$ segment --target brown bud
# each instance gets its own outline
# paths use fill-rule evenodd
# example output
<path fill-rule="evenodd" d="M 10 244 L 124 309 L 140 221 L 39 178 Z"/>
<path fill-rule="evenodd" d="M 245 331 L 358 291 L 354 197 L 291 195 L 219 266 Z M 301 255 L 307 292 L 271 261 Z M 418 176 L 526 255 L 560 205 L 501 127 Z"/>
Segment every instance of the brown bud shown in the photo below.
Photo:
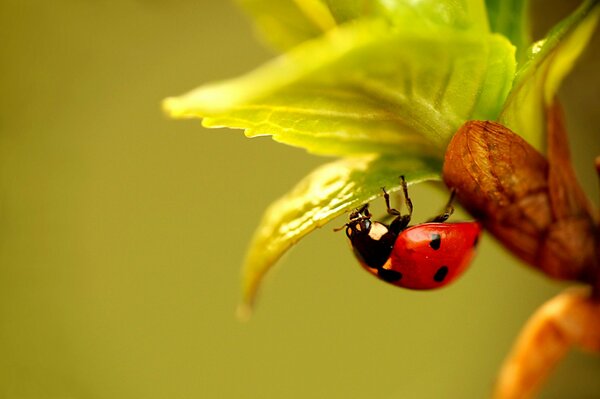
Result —
<path fill-rule="evenodd" d="M 454 136 L 447 149 L 443 171 L 444 180 L 448 186 L 457 190 L 457 197 L 467 210 L 477 217 L 490 232 L 519 257 L 553 278 L 582 281 L 595 284 L 598 277 L 598 261 L 595 247 L 598 233 L 589 203 L 577 181 L 570 162 L 566 138 L 559 109 L 555 106 L 548 110 L 548 160 L 518 135 L 502 125 L 494 122 L 470 121 L 464 124 Z"/>

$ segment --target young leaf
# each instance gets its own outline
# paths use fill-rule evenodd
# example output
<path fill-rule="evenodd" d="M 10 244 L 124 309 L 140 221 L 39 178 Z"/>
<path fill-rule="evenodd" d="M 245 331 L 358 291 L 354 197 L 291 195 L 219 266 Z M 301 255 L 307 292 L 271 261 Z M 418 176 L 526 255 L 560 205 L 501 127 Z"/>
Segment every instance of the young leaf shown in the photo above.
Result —
<path fill-rule="evenodd" d="M 299 146 L 320 154 L 343 155 L 361 153 L 398 153 L 400 145 L 428 153 L 442 151 L 452 134 L 467 119 L 495 119 L 510 88 L 515 66 L 513 46 L 502 36 L 472 31 L 458 31 L 442 24 L 423 31 L 413 19 L 393 29 L 380 21 L 367 20 L 337 27 L 322 37 L 305 43 L 245 76 L 222 83 L 204 86 L 180 97 L 166 99 L 163 106 L 172 117 L 205 117 L 204 125 L 210 127 L 226 126 L 246 129 L 249 136 L 270 134 L 279 142 Z"/>
<path fill-rule="evenodd" d="M 546 106 L 550 105 L 564 77 L 568 74 L 588 43 L 597 24 L 600 13 L 600 1 L 595 0 L 585 2 L 572 14 L 550 31 L 546 38 L 534 44 L 530 49 L 529 59 L 518 69 L 513 86 L 502 111 L 500 118 L 501 123 L 522 136 L 531 144 L 538 149 L 543 148 L 543 138 L 545 134 L 545 117 L 544 110 Z"/>
<path fill-rule="evenodd" d="M 337 23 L 342 23 L 363 17 L 378 17 L 387 21 L 393 25 L 401 25 L 411 21 L 419 21 L 421 29 L 428 29 L 430 25 L 443 25 L 458 30 L 477 30 L 481 33 L 489 33 L 489 28 L 487 24 L 485 6 L 483 0 L 429 0 L 407 1 L 371 0 L 323 0 L 328 6 Z"/>
<path fill-rule="evenodd" d="M 272 135 L 274 140 L 290 145 L 304 148 L 313 153 L 329 155 L 342 155 L 366 153 L 397 154 L 426 154 L 441 156 L 441 151 L 433 146 L 425 137 L 416 134 L 395 114 L 384 108 L 377 102 L 350 88 L 320 87 L 305 86 L 289 88 L 283 92 L 269 97 L 268 104 L 265 99 L 259 104 L 251 104 L 235 107 L 231 112 L 218 116 L 203 119 L 203 125 L 207 127 L 219 127 L 224 126 L 245 128 L 246 136 Z"/>
<path fill-rule="evenodd" d="M 485 4 L 483 0 L 429 0 L 407 1 L 393 1 L 379 0 L 381 10 L 379 14 L 386 17 L 394 23 L 399 25 L 418 21 L 421 29 L 428 29 L 433 25 L 441 25 L 449 27 L 457 31 L 464 31 L 469 30 L 482 34 L 489 33 L 489 27 L 487 22 Z"/>
<path fill-rule="evenodd" d="M 371 17 L 384 16 L 385 9 L 381 5 L 382 1 L 378 0 L 322 0 L 327 6 L 337 22 L 340 24 L 360 18 L 367 17 Z"/>
<path fill-rule="evenodd" d="M 307 234 L 347 211 L 368 202 L 381 195 L 381 187 L 385 187 L 391 193 L 400 187 L 399 175 L 404 175 L 409 184 L 426 180 L 439 179 L 440 161 L 409 157 L 388 157 L 366 156 L 365 157 L 347 158 L 323 165 L 304 178 L 293 190 L 275 202 L 267 209 L 251 243 L 245 263 L 242 279 L 243 304 L 248 312 L 254 301 L 259 285 L 265 274 L 285 252 Z"/>
<path fill-rule="evenodd" d="M 498 33 L 502 34 L 506 37 L 516 46 L 517 52 L 517 60 L 521 60 L 526 53 L 526 49 L 530 46 L 531 42 L 529 22 L 529 8 L 530 4 L 529 0 L 486 0 L 488 18 L 492 31 Z"/>
<path fill-rule="evenodd" d="M 317 37 L 334 26 L 335 22 L 324 4 L 318 0 L 307 1 L 299 0 L 238 0 L 239 4 L 254 18 L 257 28 L 270 44 L 280 50 L 286 50 L 304 41 Z"/>
<path fill-rule="evenodd" d="M 240 4 L 253 18 L 258 29 L 266 40 L 279 50 L 287 50 L 303 42 L 317 37 L 338 25 L 362 18 L 378 18 L 399 25 L 418 20 L 427 22 L 420 27 L 427 30 L 427 24 L 450 26 L 458 30 L 475 28 L 485 33 L 489 32 L 487 24 L 484 4 L 482 0 L 421 0 L 416 2 L 380 0 L 237 0 Z"/>

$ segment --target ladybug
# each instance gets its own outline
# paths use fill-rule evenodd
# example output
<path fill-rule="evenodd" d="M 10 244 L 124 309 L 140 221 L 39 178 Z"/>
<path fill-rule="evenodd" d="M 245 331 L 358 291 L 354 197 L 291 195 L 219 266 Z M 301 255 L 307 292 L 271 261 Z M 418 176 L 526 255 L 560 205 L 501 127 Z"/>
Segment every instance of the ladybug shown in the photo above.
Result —
<path fill-rule="evenodd" d="M 445 286 L 462 274 L 470 263 L 482 229 L 478 222 L 444 223 L 453 213 L 452 203 L 454 196 L 453 192 L 443 213 L 425 223 L 409 226 L 413 208 L 408 192 L 405 178 L 401 175 L 402 191 L 409 214 L 403 215 L 397 210 L 390 207 L 389 194 L 383 189 L 388 214 L 395 217 L 389 225 L 372 220 L 367 204 L 351 213 L 349 222 L 344 226 L 354 252 L 363 268 L 380 279 L 397 286 L 417 290 L 426 290 Z"/>

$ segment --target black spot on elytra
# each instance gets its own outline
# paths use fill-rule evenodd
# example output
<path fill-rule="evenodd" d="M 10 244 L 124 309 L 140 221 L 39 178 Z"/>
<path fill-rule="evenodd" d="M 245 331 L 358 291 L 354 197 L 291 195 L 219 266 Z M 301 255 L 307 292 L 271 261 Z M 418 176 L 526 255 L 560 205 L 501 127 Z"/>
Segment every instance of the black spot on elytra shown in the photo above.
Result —
<path fill-rule="evenodd" d="M 401 273 L 397 271 L 380 268 L 379 270 L 378 268 L 378 276 L 383 280 L 387 282 L 394 282 L 400 280 L 402 277 L 402 273 Z"/>
<path fill-rule="evenodd" d="M 474 247 L 477 246 L 479 239 L 479 235 L 477 235 L 474 240 L 473 245 Z"/>
<path fill-rule="evenodd" d="M 447 266 L 441 266 L 436 272 L 434 276 L 434 281 L 438 282 L 438 283 L 443 281 L 446 277 L 449 271 Z"/>
<path fill-rule="evenodd" d="M 430 243 L 429 244 L 432 249 L 437 250 L 440 248 L 441 242 L 441 237 L 439 234 L 435 233 L 433 234 L 432 234 Z"/>

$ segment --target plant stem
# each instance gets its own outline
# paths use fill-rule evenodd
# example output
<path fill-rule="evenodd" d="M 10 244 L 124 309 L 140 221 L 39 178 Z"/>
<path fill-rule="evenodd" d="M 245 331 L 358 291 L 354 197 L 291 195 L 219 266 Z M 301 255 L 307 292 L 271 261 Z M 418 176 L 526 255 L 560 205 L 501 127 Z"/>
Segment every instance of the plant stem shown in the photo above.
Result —
<path fill-rule="evenodd" d="M 555 367 L 566 354 L 570 348 L 574 347 L 593 352 L 600 353 L 600 302 L 591 298 L 589 289 L 577 288 L 579 289 L 569 289 L 547 302 L 534 313 L 520 334 L 516 343 L 501 369 L 493 395 L 493 399 L 524 399 L 533 398 Z"/>

